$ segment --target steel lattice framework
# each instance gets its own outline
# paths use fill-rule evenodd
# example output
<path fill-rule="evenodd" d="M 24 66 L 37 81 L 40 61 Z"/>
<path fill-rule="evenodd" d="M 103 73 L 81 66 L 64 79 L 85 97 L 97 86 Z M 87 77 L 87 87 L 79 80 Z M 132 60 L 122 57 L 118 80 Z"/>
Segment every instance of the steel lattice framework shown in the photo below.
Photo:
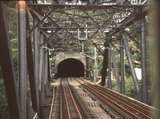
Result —
<path fill-rule="evenodd" d="M 43 35 L 45 36 L 45 40 L 43 44 L 48 43 L 50 48 L 53 48 L 59 50 L 66 50 L 71 48 L 70 46 L 72 45 L 72 50 L 80 51 L 80 42 L 78 39 L 78 31 L 83 31 L 83 32 L 87 30 L 87 42 L 92 43 L 97 41 L 99 45 L 100 44 L 104 43 L 106 35 L 105 33 L 112 35 L 128 26 L 128 25 L 132 24 L 132 22 L 137 20 L 148 12 L 145 5 L 123 5 L 117 4 L 97 5 L 93 4 L 89 5 L 76 5 L 52 4 L 29 4 L 29 10 L 34 18 L 36 18 L 39 22 L 35 25 L 31 31 L 35 28 L 38 27 Z"/>
<path fill-rule="evenodd" d="M 31 0 L 29 1 L 18 1 L 18 15 L 19 37 L 19 77 L 18 81 L 15 81 L 14 76 L 14 72 L 11 59 L 8 42 L 9 41 L 8 34 L 5 10 L 4 2 L 0 1 L 0 23 L 2 27 L 1 31 L 2 35 L 0 35 L 0 52 L 2 55 L 0 61 L 2 68 L 9 107 L 10 113 L 14 119 L 27 118 L 27 108 L 31 109 L 35 112 L 35 116 L 40 115 L 40 109 L 42 98 L 44 99 L 46 91 L 48 89 L 51 77 L 50 73 L 50 58 L 49 51 L 53 48 L 54 53 L 60 51 L 81 51 L 81 43 L 83 40 L 78 37 L 79 33 L 87 33 L 86 42 L 90 45 L 95 45 L 99 50 L 103 56 L 102 80 L 101 85 L 107 84 L 107 88 L 112 88 L 111 76 L 113 71 L 113 67 L 114 63 L 112 49 L 113 49 L 112 42 L 114 36 L 118 35 L 119 36 L 114 38 L 119 42 L 120 60 L 120 69 L 118 72 L 117 81 L 121 81 L 119 84 L 120 89 L 119 90 L 120 93 L 125 93 L 125 69 L 125 63 L 124 58 L 126 53 L 136 92 L 138 98 L 140 93 L 144 102 L 147 102 L 148 91 L 147 84 L 146 52 L 145 29 L 144 20 L 150 6 L 146 4 L 146 0 L 141 0 L 142 4 L 137 3 L 132 5 L 133 0 L 101 0 L 101 2 L 94 0 L 95 1 L 89 0 L 88 2 L 84 2 L 78 0 L 70 2 L 62 0 L 49 1 L 53 4 L 46 4 L 48 0 Z M 141 55 L 142 79 L 143 87 L 141 92 L 139 83 L 137 79 L 128 43 L 130 35 L 124 29 L 137 22 L 140 21 L 139 31 L 140 29 L 139 38 L 141 42 Z M 104 45 L 104 49 L 100 49 L 99 43 Z M 15 88 L 18 84 L 18 89 Z M 120 80 L 118 76 L 122 78 Z M 106 77 L 108 78 L 106 82 Z"/>

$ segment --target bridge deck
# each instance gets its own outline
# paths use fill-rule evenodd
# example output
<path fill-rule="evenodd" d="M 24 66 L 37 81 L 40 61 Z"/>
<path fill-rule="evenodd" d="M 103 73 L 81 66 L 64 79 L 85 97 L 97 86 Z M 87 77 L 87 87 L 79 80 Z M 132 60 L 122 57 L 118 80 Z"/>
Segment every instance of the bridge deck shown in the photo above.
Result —
<path fill-rule="evenodd" d="M 54 83 L 53 84 L 54 92 L 52 104 L 50 108 L 49 119 L 101 119 L 144 119 L 153 119 L 152 114 L 152 113 L 154 109 L 151 107 L 136 100 L 123 95 L 111 90 L 94 84 L 86 80 L 81 80 L 84 78 L 60 78 Z"/>

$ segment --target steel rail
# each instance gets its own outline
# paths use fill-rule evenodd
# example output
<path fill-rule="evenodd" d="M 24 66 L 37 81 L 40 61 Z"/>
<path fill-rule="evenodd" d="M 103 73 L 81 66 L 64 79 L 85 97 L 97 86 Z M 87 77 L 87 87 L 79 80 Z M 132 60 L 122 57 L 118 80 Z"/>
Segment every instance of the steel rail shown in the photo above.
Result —
<path fill-rule="evenodd" d="M 59 93 L 61 94 L 59 94 L 60 98 L 59 96 L 60 100 L 60 109 L 59 107 L 60 111 L 59 109 L 60 113 L 60 117 L 58 118 L 63 119 L 63 99 L 62 92 L 63 94 L 62 89 L 62 81 L 60 81 L 60 89 Z"/>
<path fill-rule="evenodd" d="M 77 100 L 76 100 L 72 90 L 69 84 L 68 80 L 64 80 L 63 82 L 61 79 L 61 85 L 60 87 L 62 91 L 62 94 L 60 96 L 60 100 L 61 104 L 59 105 L 61 106 L 60 113 L 61 117 L 60 115 L 61 118 L 59 119 L 72 119 L 73 112 L 74 113 L 76 113 L 76 117 L 77 115 L 76 119 L 85 119 L 80 107 L 80 105 L 78 105 Z"/>
<path fill-rule="evenodd" d="M 145 118 L 146 119 L 153 119 L 151 114 L 151 110 L 153 110 L 148 106 L 144 105 L 144 104 L 137 101 L 135 101 L 129 98 L 127 98 L 124 96 L 120 95 L 117 93 L 115 93 L 115 92 L 99 86 L 93 85 L 87 82 L 87 84 L 83 84 L 80 82 L 84 88 L 88 89 L 88 91 L 92 93 L 92 94 L 96 96 L 100 99 L 102 100 L 101 97 L 102 97 L 107 100 L 111 102 L 113 103 L 111 103 L 107 102 L 108 105 L 112 107 L 114 107 L 115 110 L 116 111 L 123 114 L 126 112 L 130 115 L 134 116 L 137 119 Z M 117 109 L 118 106 L 121 110 L 125 111 L 124 112 L 122 112 L 122 111 L 119 112 Z M 117 106 L 115 109 L 115 105 Z M 131 118 L 133 118 L 132 116 Z M 104 103 L 104 100 L 103 101 Z M 114 106 L 113 105 L 114 103 Z"/>
<path fill-rule="evenodd" d="M 68 88 L 70 96 L 71 96 L 73 103 L 76 109 L 77 113 L 79 117 L 79 119 L 83 119 L 83 117 L 79 108 L 74 97 L 73 98 L 73 94 L 71 90 L 70 86 L 66 87 Z M 68 85 L 69 85 L 68 79 L 67 81 Z"/>
<path fill-rule="evenodd" d="M 106 91 L 106 89 L 102 87 L 96 86 L 96 89 L 97 89 L 103 94 L 108 96 L 112 96 L 111 98 L 118 100 L 116 101 L 119 102 L 125 106 L 131 107 L 129 108 L 134 110 L 132 111 L 136 111 L 142 115 L 146 115 L 145 118 L 153 119 L 152 118 L 151 112 L 154 110 L 140 102 L 133 100 L 131 98 L 129 99 L 121 95 L 119 95 L 119 94 L 107 89 Z M 95 89 L 95 86 L 93 86 L 94 87 Z"/>
<path fill-rule="evenodd" d="M 99 89 L 96 87 L 96 91 L 97 90 L 102 94 L 113 100 L 114 100 L 118 103 L 122 105 L 122 106 L 126 108 L 131 112 L 135 112 L 135 115 L 138 119 L 140 117 L 144 117 L 146 119 L 151 119 L 153 118 L 147 115 L 149 114 L 143 113 L 145 112 L 138 109 L 136 109 L 138 108 L 133 105 L 131 105 L 130 106 L 129 101 L 124 101 L 118 98 L 116 97 L 118 96 L 114 96 L 111 94 L 103 93 L 103 90 Z"/>
<path fill-rule="evenodd" d="M 66 106 L 67 112 L 68 117 L 65 119 L 73 119 L 71 117 L 71 113 L 69 107 L 68 98 L 66 93 L 66 89 L 62 86 L 63 91 L 64 95 L 65 102 Z"/>
<path fill-rule="evenodd" d="M 73 88 L 75 87 L 71 85 L 69 81 L 69 79 L 67 80 L 68 82 L 70 91 L 73 95 L 73 97 L 75 100 L 75 101 L 77 104 L 79 108 L 79 112 L 82 114 L 83 118 L 84 119 L 90 119 L 94 118 L 90 111 L 87 107 L 86 105 L 85 107 L 84 99 L 83 101 L 82 97 L 78 94 L 76 89 Z"/>
<path fill-rule="evenodd" d="M 105 104 L 109 106 L 110 107 L 124 118 L 131 119 L 135 118 L 136 116 L 136 119 L 139 117 L 137 116 L 133 113 L 129 111 L 124 107 L 119 104 L 114 100 L 113 100 L 108 97 L 107 97 L 99 92 L 95 89 L 92 88 L 85 85 L 84 88 L 85 86 L 85 90 L 86 89 L 101 101 Z"/>
<path fill-rule="evenodd" d="M 49 118 L 47 119 L 51 119 L 52 118 L 53 110 L 53 106 L 55 101 L 55 97 L 54 93 L 56 92 L 53 91 L 52 101 L 49 114 Z M 54 90 L 54 89 L 53 88 L 53 90 Z"/>

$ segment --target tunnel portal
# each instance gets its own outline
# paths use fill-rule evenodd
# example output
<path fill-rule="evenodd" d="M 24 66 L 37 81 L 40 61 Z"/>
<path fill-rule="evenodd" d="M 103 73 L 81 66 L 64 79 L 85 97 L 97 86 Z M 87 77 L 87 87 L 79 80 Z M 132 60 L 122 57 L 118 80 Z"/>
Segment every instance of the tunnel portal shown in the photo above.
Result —
<path fill-rule="evenodd" d="M 80 60 L 72 58 L 68 58 L 70 59 L 66 59 L 60 62 L 58 66 L 57 77 L 83 77 L 84 75 L 84 65 Z"/>

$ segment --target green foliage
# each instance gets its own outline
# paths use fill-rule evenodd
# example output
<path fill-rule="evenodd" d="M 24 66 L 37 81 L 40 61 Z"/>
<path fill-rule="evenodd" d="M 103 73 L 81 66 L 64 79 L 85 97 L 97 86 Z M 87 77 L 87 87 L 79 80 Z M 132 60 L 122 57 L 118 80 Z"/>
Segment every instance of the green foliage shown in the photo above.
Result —
<path fill-rule="evenodd" d="M 14 70 L 16 74 L 16 78 L 18 74 L 18 43 L 17 36 L 18 38 L 17 31 L 17 20 L 16 5 L 16 1 L 9 1 L 7 2 L 7 1 L 5 2 L 7 6 L 6 11 L 8 12 L 6 12 L 8 27 L 9 33 L 8 31 L 9 37 L 9 44 L 11 53 L 12 61 L 13 59 Z M 6 96 L 5 92 L 5 88 L 2 76 L 2 73 L 0 69 L 0 119 L 9 119 L 9 114 L 8 109 Z"/>
<path fill-rule="evenodd" d="M 133 80 L 131 76 L 126 76 L 125 79 L 125 95 L 129 96 L 134 98 L 136 94 L 134 85 Z M 117 80 L 112 80 L 112 89 L 118 91 L 118 87 Z"/>
<path fill-rule="evenodd" d="M 136 91 L 135 93 L 135 88 L 132 77 L 131 76 L 127 76 L 125 82 L 125 94 L 131 97 L 135 97 Z"/>
<path fill-rule="evenodd" d="M 7 102 L 5 94 L 5 90 L 4 83 L 2 78 L 1 69 L 0 71 L 0 119 L 8 119 L 9 117 L 8 118 L 8 113 Z"/>

